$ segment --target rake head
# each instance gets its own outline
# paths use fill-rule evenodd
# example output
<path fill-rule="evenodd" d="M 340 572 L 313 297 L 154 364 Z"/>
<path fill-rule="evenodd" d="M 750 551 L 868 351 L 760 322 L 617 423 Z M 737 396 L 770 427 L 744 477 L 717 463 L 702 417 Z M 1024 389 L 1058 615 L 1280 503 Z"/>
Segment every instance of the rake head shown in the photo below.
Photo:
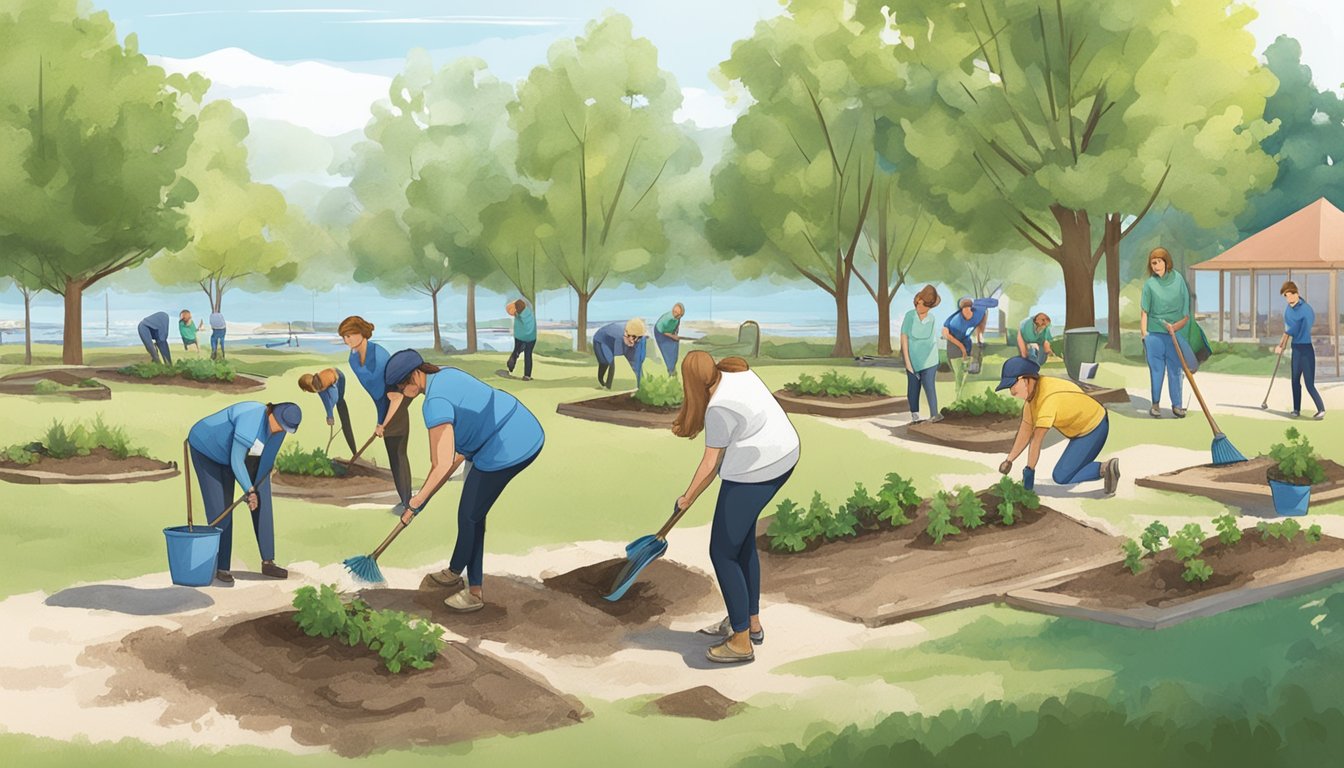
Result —
<path fill-rule="evenodd" d="M 347 570 L 357 579 L 369 583 L 380 583 L 386 581 L 375 559 L 365 555 L 359 555 L 347 559 L 343 562 Z"/>

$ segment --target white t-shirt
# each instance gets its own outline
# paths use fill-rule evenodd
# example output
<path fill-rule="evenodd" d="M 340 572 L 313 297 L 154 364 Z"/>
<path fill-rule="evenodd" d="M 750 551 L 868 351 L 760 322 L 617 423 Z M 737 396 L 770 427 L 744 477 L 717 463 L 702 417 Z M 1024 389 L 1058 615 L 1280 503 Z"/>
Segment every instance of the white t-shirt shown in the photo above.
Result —
<path fill-rule="evenodd" d="M 754 372 L 722 373 L 720 381 L 708 404 L 705 417 L 705 438 L 707 447 L 726 449 L 718 474 L 722 479 L 742 483 L 759 483 L 775 479 L 794 467 L 800 455 L 800 442 L 794 427 L 767 387 Z"/>

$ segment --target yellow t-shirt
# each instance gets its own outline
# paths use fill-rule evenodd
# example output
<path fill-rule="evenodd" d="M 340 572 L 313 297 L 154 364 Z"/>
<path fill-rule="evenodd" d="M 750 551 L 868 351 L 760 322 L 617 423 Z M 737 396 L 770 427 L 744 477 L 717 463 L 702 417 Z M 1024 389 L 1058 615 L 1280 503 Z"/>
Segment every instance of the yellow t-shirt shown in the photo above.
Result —
<path fill-rule="evenodd" d="M 1085 393 L 1073 382 L 1059 378 L 1042 376 L 1038 379 L 1036 393 L 1033 399 L 1025 405 L 1035 428 L 1055 428 L 1066 437 L 1072 439 L 1086 434 L 1096 428 L 1106 416 L 1104 407 Z"/>

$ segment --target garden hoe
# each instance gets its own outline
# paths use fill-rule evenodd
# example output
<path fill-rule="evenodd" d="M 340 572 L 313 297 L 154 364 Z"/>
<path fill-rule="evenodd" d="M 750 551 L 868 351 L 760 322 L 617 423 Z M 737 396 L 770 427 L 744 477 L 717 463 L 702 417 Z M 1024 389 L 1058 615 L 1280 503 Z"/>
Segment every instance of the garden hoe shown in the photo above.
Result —
<path fill-rule="evenodd" d="M 191 481 L 191 467 L 189 463 L 189 444 L 184 440 L 184 468 L 183 473 L 186 478 L 186 491 L 188 526 L 188 530 L 194 530 Z M 216 526 L 221 522 L 232 512 L 235 507 L 246 499 L 248 494 L 244 494 L 233 502 L 213 520 L 208 523 L 209 528 Z M 277 470 L 272 470 L 268 479 L 273 478 Z"/>
<path fill-rule="evenodd" d="M 642 570 L 655 560 L 663 556 L 668 548 L 666 536 L 686 512 L 674 505 L 674 512 L 665 524 L 656 534 L 643 536 L 627 545 L 626 550 L 627 560 L 613 580 L 609 593 L 603 599 L 614 602 L 620 599 L 632 585 Z"/>
<path fill-rule="evenodd" d="M 334 459 L 331 461 L 341 461 L 347 464 L 347 466 L 353 466 L 362 454 L 372 443 L 377 437 L 376 433 L 368 438 L 365 442 L 349 460 L 341 459 Z"/>
<path fill-rule="evenodd" d="M 1269 396 L 1280 365 L 1284 349 L 1280 347 L 1269 385 L 1265 397 L 1260 406 L 1262 410 L 1268 409 L 1268 398 Z"/>
<path fill-rule="evenodd" d="M 345 567 L 355 578 L 368 583 L 383 583 L 385 579 L 377 563 L 377 559 L 408 525 L 399 519 L 397 525 L 378 547 L 369 555 L 359 555 L 348 558 L 344 562 Z M 432 490 L 420 508 L 412 509 L 413 515 L 418 515 L 438 491 L 448 482 L 457 467 L 453 467 L 443 481 Z M 399 517 L 407 509 L 399 503 L 391 511 Z"/>
<path fill-rule="evenodd" d="M 1204 400 L 1193 375 L 1187 363 L 1174 330 L 1169 330 L 1184 372 L 1197 398 L 1214 434 L 1211 450 L 1213 464 L 1219 466 L 1249 461 L 1246 457 L 1240 453 L 1227 437 L 1218 427 L 1211 412 Z"/>

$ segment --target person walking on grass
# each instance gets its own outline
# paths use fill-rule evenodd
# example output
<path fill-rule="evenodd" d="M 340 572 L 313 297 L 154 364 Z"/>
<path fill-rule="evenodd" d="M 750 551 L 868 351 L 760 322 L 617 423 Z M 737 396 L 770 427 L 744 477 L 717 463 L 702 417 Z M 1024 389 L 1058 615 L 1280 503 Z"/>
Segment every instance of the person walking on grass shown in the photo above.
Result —
<path fill-rule="evenodd" d="M 655 341 L 666 366 L 669 376 L 676 376 L 679 353 L 679 344 L 682 338 L 679 334 L 680 321 L 686 312 L 683 303 L 675 303 L 670 311 L 661 315 L 655 323 L 654 334 Z"/>
<path fill-rule="evenodd" d="M 327 426 L 334 426 L 333 408 L 339 413 L 342 432 L 352 456 L 357 452 L 356 444 L 349 412 L 345 398 L 346 380 L 344 374 L 335 368 L 328 368 L 313 374 L 301 374 L 298 382 L 300 389 L 306 392 L 318 394 L 325 408 Z"/>
<path fill-rule="evenodd" d="M 507 362 L 507 371 L 512 374 L 521 353 L 524 358 L 524 381 L 531 381 L 533 366 L 533 353 L 537 339 L 537 328 L 535 315 L 523 299 L 519 299 L 506 304 L 506 312 L 513 320 L 514 349 Z"/>
<path fill-rule="evenodd" d="M 157 364 L 172 365 L 171 357 L 168 339 L 170 319 L 166 312 L 157 312 L 141 320 L 137 328 L 138 335 L 150 356 L 152 362 Z"/>
<path fill-rule="evenodd" d="M 943 337 L 947 342 L 947 355 L 949 363 L 954 370 L 956 394 L 959 398 L 969 372 L 972 359 L 972 347 L 977 340 L 983 349 L 983 338 L 988 318 L 989 305 L 975 300 L 968 296 L 960 299 L 958 303 L 958 310 L 944 322 Z"/>
<path fill-rule="evenodd" d="M 209 315 L 209 324 L 211 328 L 211 360 L 225 358 L 225 341 L 227 325 L 223 314 L 216 310 Z"/>
<path fill-rule="evenodd" d="M 236 404 L 202 419 L 190 428 L 187 440 L 203 503 L 209 519 L 213 520 L 232 504 L 236 492 L 231 489 L 235 483 L 246 496 L 246 505 L 251 512 L 262 563 L 261 573 L 269 578 L 286 579 L 289 571 L 275 564 L 275 543 L 270 476 L 275 460 L 287 435 L 296 431 L 302 419 L 301 409 L 294 403 L 266 404 L 248 401 Z M 231 563 L 232 533 L 234 515 L 230 514 L 222 523 L 215 579 L 232 584 Z"/>
<path fill-rule="evenodd" d="M 754 660 L 754 646 L 764 643 L 764 631 L 760 621 L 760 569 L 755 536 L 758 517 L 791 475 L 801 455 L 798 434 L 769 389 L 741 357 L 729 357 L 717 362 L 705 351 L 690 352 L 681 364 L 684 401 L 671 429 L 676 436 L 691 439 L 705 432 L 705 450 L 686 491 L 676 502 L 678 510 L 688 510 L 718 475 L 722 479 L 711 525 L 709 553 L 729 616 L 719 623 L 700 632 L 724 639 L 707 650 L 707 658 L 714 663 L 740 663 Z"/>
<path fill-rule="evenodd" d="M 912 422 L 920 421 L 920 403 L 921 389 L 927 398 L 931 420 L 937 422 L 943 418 L 938 408 L 936 385 L 936 377 L 939 360 L 936 332 L 936 322 L 930 311 L 940 303 L 940 297 L 933 285 L 926 285 L 915 296 L 913 309 L 906 313 L 901 326 L 900 337 L 907 378 L 907 398 L 910 405 Z"/>
<path fill-rule="evenodd" d="M 1017 338 L 1017 344 L 1020 356 L 1033 362 L 1042 367 L 1053 353 L 1050 342 L 1054 339 L 1051 330 L 1051 319 L 1043 312 L 1039 312 L 1033 316 L 1025 319 L 1019 327 L 1019 332 Z"/>
<path fill-rule="evenodd" d="M 1108 412 L 1096 400 L 1086 394 L 1073 381 L 1040 375 L 1038 364 L 1021 357 L 1011 357 L 1004 363 L 997 392 L 1008 388 L 1012 396 L 1024 402 L 1021 421 L 1012 449 L 998 469 L 1003 474 L 1009 474 L 1016 459 L 1025 450 L 1030 450 L 1022 475 L 1024 488 L 1032 491 L 1044 439 L 1051 428 L 1056 429 L 1069 441 L 1053 471 L 1052 478 L 1058 486 L 1101 480 L 1107 495 L 1115 494 L 1120 476 L 1119 459 L 1113 458 L 1103 463 L 1096 461 L 1104 447 L 1109 431 Z"/>
<path fill-rule="evenodd" d="M 1316 359 L 1311 334 L 1315 319 L 1315 311 L 1301 296 L 1294 281 L 1285 281 L 1280 292 L 1288 304 L 1284 312 L 1285 331 L 1276 349 L 1276 353 L 1281 355 L 1291 342 L 1292 357 L 1291 361 L 1292 381 L 1291 385 L 1293 406 L 1291 415 L 1294 419 L 1300 416 L 1303 384 L 1317 409 L 1313 419 L 1322 420 L 1325 416 L 1325 406 L 1315 384 Z"/>
<path fill-rule="evenodd" d="M 1192 373 L 1198 369 L 1199 362 L 1189 342 L 1188 329 L 1191 319 L 1191 299 L 1186 281 L 1173 267 L 1172 257 L 1165 248 L 1157 247 L 1150 252 L 1148 265 L 1149 275 L 1143 286 L 1141 296 L 1141 337 L 1150 374 L 1151 396 L 1150 416 L 1157 418 L 1161 416 L 1162 383 L 1165 376 L 1175 418 L 1185 418 L 1187 411 L 1183 406 L 1183 371 L 1177 345 Z M 1171 339 L 1174 330 L 1176 340 Z"/>
<path fill-rule="evenodd" d="M 408 526 L 436 489 L 452 475 L 463 461 L 472 461 L 459 499 L 457 539 L 448 568 L 430 575 L 435 582 L 448 588 L 462 587 L 465 572 L 466 585 L 443 601 L 452 611 L 473 612 L 485 606 L 482 589 L 485 518 L 507 485 L 537 459 L 546 439 L 538 419 L 510 393 L 494 388 L 458 369 L 427 364 L 415 350 L 403 350 L 392 355 L 384 370 L 384 382 L 388 392 L 396 394 L 393 408 L 406 413 L 412 400 L 423 393 L 422 415 L 428 434 L 431 465 L 424 484 L 405 506 L 401 519 Z"/>
<path fill-rule="evenodd" d="M 179 319 L 179 332 L 184 348 L 184 352 L 195 346 L 198 356 L 201 352 L 197 338 L 197 333 L 199 329 L 193 322 L 192 313 L 188 310 L 184 309 L 180 312 Z M 203 328 L 204 324 L 202 322 L 200 328 Z"/>
<path fill-rule="evenodd" d="M 626 358 L 636 377 L 637 387 L 642 379 L 642 368 L 646 355 L 646 327 L 643 319 L 635 318 L 623 324 L 617 322 L 602 326 L 594 335 L 592 341 L 593 350 L 598 363 L 598 383 L 609 390 L 613 387 L 615 366 L 614 361 L 618 355 Z"/>
<path fill-rule="evenodd" d="M 409 419 L 404 408 L 391 412 L 390 402 L 384 380 L 384 370 L 391 355 L 380 345 L 370 341 L 375 326 L 359 316 L 349 316 L 338 327 L 338 332 L 351 351 L 348 361 L 350 368 L 375 404 L 377 422 L 373 432 L 384 440 L 391 472 L 400 501 L 404 506 L 411 497 L 412 483 L 409 462 L 407 455 L 409 436 Z"/>

